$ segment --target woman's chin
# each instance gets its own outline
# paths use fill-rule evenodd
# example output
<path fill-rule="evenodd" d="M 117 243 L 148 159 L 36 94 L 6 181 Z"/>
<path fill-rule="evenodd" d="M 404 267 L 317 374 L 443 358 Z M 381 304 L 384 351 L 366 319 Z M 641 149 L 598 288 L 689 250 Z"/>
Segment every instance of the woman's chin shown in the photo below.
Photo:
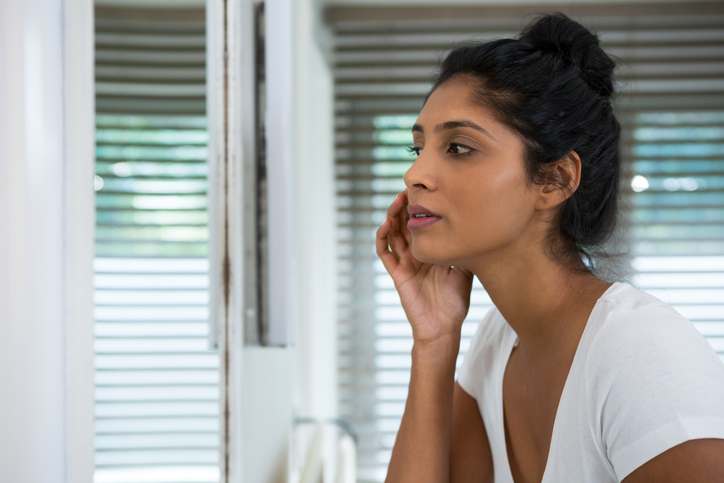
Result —
<path fill-rule="evenodd" d="M 412 254 L 414 258 L 421 262 L 436 265 L 450 265 L 450 258 L 448 253 L 441 249 L 438 249 L 418 246 L 413 242 L 411 249 Z"/>

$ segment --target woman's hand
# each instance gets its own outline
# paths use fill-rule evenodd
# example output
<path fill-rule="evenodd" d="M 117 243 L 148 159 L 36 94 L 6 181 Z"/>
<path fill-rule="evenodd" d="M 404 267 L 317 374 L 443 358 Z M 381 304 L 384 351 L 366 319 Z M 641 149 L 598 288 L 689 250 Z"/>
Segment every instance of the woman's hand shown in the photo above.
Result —
<path fill-rule="evenodd" d="M 413 337 L 416 342 L 432 342 L 446 336 L 460 337 L 461 327 L 469 309 L 473 275 L 470 271 L 460 268 L 419 262 L 411 252 L 412 236 L 407 226 L 409 215 L 407 209 L 407 189 L 395 198 L 387 213 L 387 218 L 377 231 L 376 242 L 376 251 L 394 282 L 406 314 L 413 330 Z"/>

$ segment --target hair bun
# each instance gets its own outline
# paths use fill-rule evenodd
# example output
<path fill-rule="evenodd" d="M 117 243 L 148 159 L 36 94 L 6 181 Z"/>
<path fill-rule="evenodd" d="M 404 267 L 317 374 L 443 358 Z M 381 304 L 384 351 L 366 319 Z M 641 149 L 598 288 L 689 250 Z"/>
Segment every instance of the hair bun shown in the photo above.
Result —
<path fill-rule="evenodd" d="M 615 64 L 600 46 L 598 37 L 583 26 L 560 12 L 542 15 L 538 20 L 528 25 L 521 33 L 517 40 L 530 44 L 539 50 L 559 55 L 578 66 L 582 77 L 588 84 L 592 88 L 603 96 L 610 97 L 614 94 L 613 75 Z"/>

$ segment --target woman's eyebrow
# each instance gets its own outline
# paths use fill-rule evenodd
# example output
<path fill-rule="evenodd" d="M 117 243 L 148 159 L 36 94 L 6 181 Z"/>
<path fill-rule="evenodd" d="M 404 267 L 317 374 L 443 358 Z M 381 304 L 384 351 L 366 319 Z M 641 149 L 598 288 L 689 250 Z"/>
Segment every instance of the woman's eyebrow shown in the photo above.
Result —
<path fill-rule="evenodd" d="M 492 139 L 498 141 L 489 132 L 477 124 L 471 121 L 465 120 L 454 120 L 441 123 L 436 126 L 434 131 L 439 132 L 444 130 L 448 130 L 460 127 L 469 127 L 478 131 L 486 135 Z M 414 124 L 412 128 L 412 132 L 419 132 L 424 134 L 423 128 L 418 124 Z"/>

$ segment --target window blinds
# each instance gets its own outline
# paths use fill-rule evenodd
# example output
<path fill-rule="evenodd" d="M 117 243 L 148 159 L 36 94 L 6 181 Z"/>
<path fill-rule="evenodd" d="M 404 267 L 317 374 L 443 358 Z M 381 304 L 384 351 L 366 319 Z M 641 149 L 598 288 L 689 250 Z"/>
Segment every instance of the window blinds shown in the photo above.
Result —
<path fill-rule="evenodd" d="M 95 271 L 96 482 L 218 482 L 219 376 L 217 353 L 208 350 L 208 290 L 206 177 L 205 26 L 203 10 L 161 10 L 96 7 L 96 177 L 97 229 Z"/>
<path fill-rule="evenodd" d="M 531 11 L 515 7 L 469 7 L 327 8 L 326 16 L 335 37 L 336 163 L 340 281 L 339 368 L 341 415 L 359 425 L 358 469 L 362 481 L 383 481 L 405 404 L 411 364 L 412 333 L 391 280 L 375 255 L 374 235 L 396 193 L 404 189 L 402 176 L 412 162 L 404 147 L 413 143 L 410 128 L 416 119 L 436 65 L 454 42 L 516 36 Z M 648 5 L 597 5 L 560 9 L 599 33 L 605 49 L 619 58 L 621 87 L 616 109 L 624 130 L 625 177 L 621 193 L 629 225 L 623 235 L 636 272 L 629 281 L 668 302 L 691 320 L 724 358 L 724 121 L 724 8 L 720 4 L 686 4 Z M 469 316 L 463 326 L 458 368 L 478 323 L 492 303 L 476 279 Z"/>

